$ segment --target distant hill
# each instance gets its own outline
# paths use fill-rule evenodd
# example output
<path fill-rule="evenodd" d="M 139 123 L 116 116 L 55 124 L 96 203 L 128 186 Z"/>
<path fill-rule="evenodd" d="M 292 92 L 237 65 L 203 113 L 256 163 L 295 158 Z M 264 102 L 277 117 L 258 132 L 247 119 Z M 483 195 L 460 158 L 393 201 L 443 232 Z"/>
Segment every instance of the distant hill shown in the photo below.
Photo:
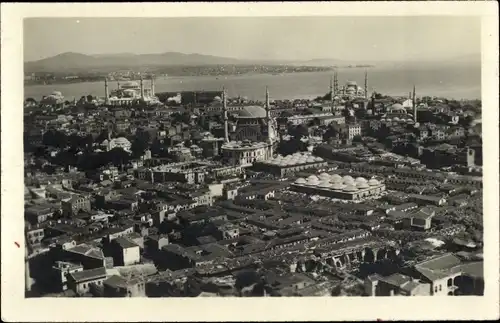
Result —
<path fill-rule="evenodd" d="M 247 64 L 251 62 L 237 59 L 198 54 L 186 54 L 175 52 L 169 52 L 157 54 L 131 54 L 127 53 L 98 55 L 87 55 L 78 53 L 68 52 L 51 57 L 35 61 L 25 62 L 24 65 L 26 73 L 37 72 L 49 72 L 85 70 L 116 67 L 128 67 L 132 68 L 136 67 L 153 66 L 180 66 L 184 65 L 189 66 L 204 65 Z"/>

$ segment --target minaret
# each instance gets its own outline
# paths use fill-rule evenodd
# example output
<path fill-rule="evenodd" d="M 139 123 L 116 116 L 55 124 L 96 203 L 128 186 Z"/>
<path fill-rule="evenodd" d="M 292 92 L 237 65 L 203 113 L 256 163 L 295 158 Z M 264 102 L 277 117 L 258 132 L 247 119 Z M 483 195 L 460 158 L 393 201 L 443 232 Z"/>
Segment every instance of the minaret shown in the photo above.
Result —
<path fill-rule="evenodd" d="M 108 128 L 108 138 L 107 151 L 110 151 L 111 149 L 111 130 L 112 129 Z"/>
<path fill-rule="evenodd" d="M 270 109 L 269 94 L 268 88 L 266 85 L 266 99 L 265 108 L 266 112 L 267 130 L 268 134 L 267 135 L 267 141 L 269 145 L 270 143 L 268 158 L 272 158 L 273 154 L 273 139 L 271 135 L 273 131 L 272 126 L 272 121 Z"/>
<path fill-rule="evenodd" d="M 416 99 L 416 95 L 415 84 L 413 87 L 413 94 L 412 98 L 413 112 L 414 122 L 416 123 L 418 122 L 417 117 L 417 110 Z"/>
<path fill-rule="evenodd" d="M 365 72 L 364 87 L 364 91 L 365 93 L 364 92 L 365 100 L 369 99 L 368 98 L 368 76 L 367 71 L 365 68 Z"/>
<path fill-rule="evenodd" d="M 120 90 L 120 83 L 118 79 L 117 84 L 117 89 Z"/>
<path fill-rule="evenodd" d="M 338 95 L 338 74 L 336 70 L 335 69 L 334 76 L 334 92 L 335 96 Z"/>
<path fill-rule="evenodd" d="M 151 97 L 154 97 L 155 95 L 155 78 L 153 74 L 151 77 Z"/>
<path fill-rule="evenodd" d="M 107 78 L 105 78 L 105 104 L 109 104 L 109 92 Z"/>
<path fill-rule="evenodd" d="M 335 108 L 334 97 L 335 96 L 334 91 L 334 86 L 333 75 L 330 80 L 330 90 L 331 102 L 331 106 L 332 112 Z"/>
<path fill-rule="evenodd" d="M 223 106 L 223 110 L 224 128 L 224 142 L 227 143 L 229 142 L 228 125 L 228 121 L 227 104 L 226 91 L 224 87 L 223 88 L 222 96 Z"/>
<path fill-rule="evenodd" d="M 141 99 L 145 100 L 144 99 L 144 88 L 143 79 L 141 75 L 140 82 L 140 91 Z"/>

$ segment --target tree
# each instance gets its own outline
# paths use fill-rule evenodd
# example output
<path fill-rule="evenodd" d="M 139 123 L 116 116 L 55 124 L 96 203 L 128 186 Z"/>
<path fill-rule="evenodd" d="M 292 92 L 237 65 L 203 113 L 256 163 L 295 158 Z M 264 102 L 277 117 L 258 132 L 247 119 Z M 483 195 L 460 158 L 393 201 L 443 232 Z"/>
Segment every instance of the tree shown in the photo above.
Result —
<path fill-rule="evenodd" d="M 291 136 L 299 138 L 299 139 L 303 137 L 308 137 L 309 135 L 309 131 L 306 125 L 301 124 L 297 126 L 291 126 L 288 131 L 288 132 Z"/>
<path fill-rule="evenodd" d="M 134 158 L 138 158 L 143 155 L 144 155 L 144 153 L 148 147 L 148 142 L 144 140 L 145 138 L 141 136 L 137 137 L 136 137 L 131 146 L 130 149 L 132 152 L 132 157 Z"/>
<path fill-rule="evenodd" d="M 25 101 L 27 104 L 36 105 L 37 103 L 37 101 L 33 98 L 30 97 L 25 100 Z"/>
<path fill-rule="evenodd" d="M 118 167 L 119 166 L 126 164 L 130 161 L 130 156 L 126 151 L 121 148 L 117 147 L 116 147 L 111 150 L 107 152 L 107 160 L 113 164 L 113 165 Z"/>
<path fill-rule="evenodd" d="M 86 96 L 87 103 L 88 102 L 92 102 L 94 98 L 93 97 L 93 96 L 89 94 L 89 95 Z"/>
<path fill-rule="evenodd" d="M 352 138 L 352 142 L 362 143 L 363 141 L 362 137 L 359 135 L 357 135 Z"/>

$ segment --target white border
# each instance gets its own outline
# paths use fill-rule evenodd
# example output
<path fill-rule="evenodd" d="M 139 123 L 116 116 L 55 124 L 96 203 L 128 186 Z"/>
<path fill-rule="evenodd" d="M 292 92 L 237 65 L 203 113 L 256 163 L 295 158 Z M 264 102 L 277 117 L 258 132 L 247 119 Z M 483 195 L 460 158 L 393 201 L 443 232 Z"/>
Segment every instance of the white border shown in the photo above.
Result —
<path fill-rule="evenodd" d="M 195 320 L 214 321 L 241 320 L 252 321 L 295 320 L 427 320 L 450 319 L 464 320 L 499 319 L 499 296 L 498 283 L 499 271 L 498 144 L 498 10 L 496 2 L 443 2 L 373 2 L 313 3 L 174 3 L 170 4 L 132 3 L 113 4 L 65 3 L 43 4 L 1 4 L 2 73 L 1 94 L 2 202 L 1 208 L 2 226 L 2 294 L 2 320 L 9 321 L 191 321 Z M 203 298 L 177 299 L 173 298 L 153 299 L 24 299 L 23 194 L 22 116 L 23 88 L 22 17 L 149 17 L 188 16 L 343 16 L 474 15 L 482 17 L 482 82 L 484 153 L 484 221 L 486 248 L 485 253 L 485 297 L 445 297 L 437 299 L 432 297 L 350 298 Z M 21 248 L 16 247 L 15 242 L 19 242 Z"/>

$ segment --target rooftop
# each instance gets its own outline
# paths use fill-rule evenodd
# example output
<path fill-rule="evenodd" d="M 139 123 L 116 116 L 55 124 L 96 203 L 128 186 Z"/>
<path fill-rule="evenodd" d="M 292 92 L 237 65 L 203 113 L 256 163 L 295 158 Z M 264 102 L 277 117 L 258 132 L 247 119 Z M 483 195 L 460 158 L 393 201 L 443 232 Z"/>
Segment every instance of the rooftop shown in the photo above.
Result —
<path fill-rule="evenodd" d="M 103 266 L 99 268 L 85 270 L 77 272 L 70 273 L 70 274 L 77 283 L 106 277 L 106 270 Z"/>

